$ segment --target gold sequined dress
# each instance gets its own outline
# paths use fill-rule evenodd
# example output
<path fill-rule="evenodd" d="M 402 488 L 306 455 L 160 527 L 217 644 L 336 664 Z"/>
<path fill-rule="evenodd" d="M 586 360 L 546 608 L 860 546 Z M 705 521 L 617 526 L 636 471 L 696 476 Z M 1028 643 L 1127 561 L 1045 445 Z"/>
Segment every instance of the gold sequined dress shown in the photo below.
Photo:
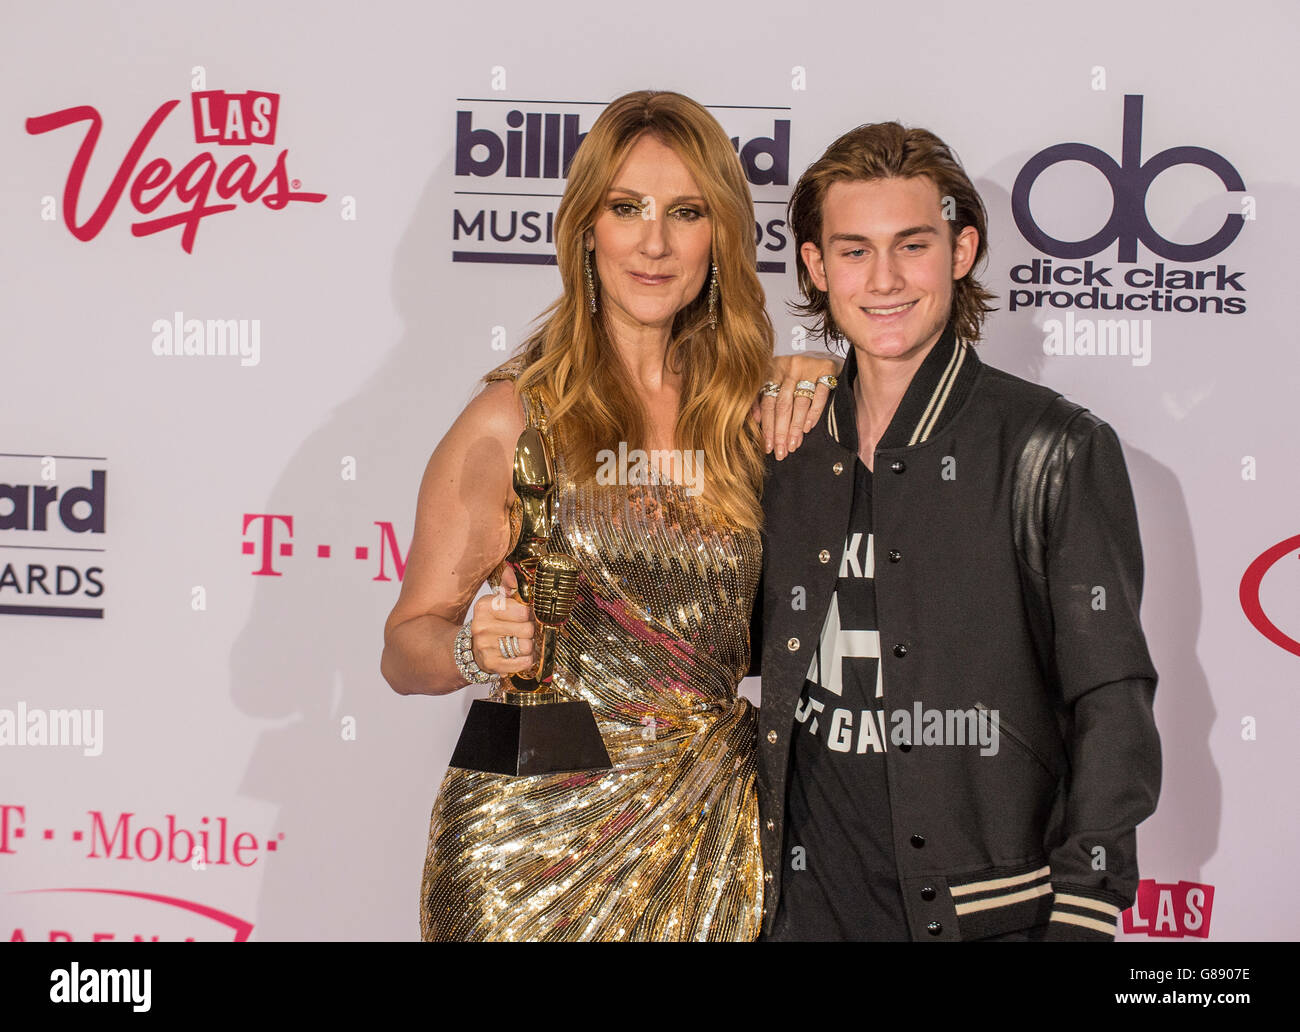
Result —
<path fill-rule="evenodd" d="M 749 619 L 761 565 L 759 534 L 726 521 L 679 485 L 611 486 L 575 481 L 566 464 L 562 427 L 551 425 L 557 479 L 556 524 L 549 548 L 575 557 L 582 567 L 576 604 L 563 632 L 555 677 L 558 688 L 591 704 L 614 767 L 609 771 L 516 778 L 449 768 L 433 811 L 422 886 L 421 930 L 424 940 L 751 940 L 760 929 L 763 885 L 755 786 L 756 712 L 736 688 L 749 666 Z M 540 404 L 525 397 L 528 421 L 538 420 Z"/>

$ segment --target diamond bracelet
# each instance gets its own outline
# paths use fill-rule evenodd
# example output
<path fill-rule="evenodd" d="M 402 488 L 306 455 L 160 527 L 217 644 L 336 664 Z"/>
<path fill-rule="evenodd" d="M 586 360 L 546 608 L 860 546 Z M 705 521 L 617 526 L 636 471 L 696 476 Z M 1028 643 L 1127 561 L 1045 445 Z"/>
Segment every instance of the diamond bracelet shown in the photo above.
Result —
<path fill-rule="evenodd" d="M 454 646 L 454 656 L 457 668 L 461 676 L 469 683 L 483 684 L 496 682 L 500 680 L 501 675 L 482 670 L 477 664 L 473 656 L 471 622 L 466 623 L 457 633 Z"/>

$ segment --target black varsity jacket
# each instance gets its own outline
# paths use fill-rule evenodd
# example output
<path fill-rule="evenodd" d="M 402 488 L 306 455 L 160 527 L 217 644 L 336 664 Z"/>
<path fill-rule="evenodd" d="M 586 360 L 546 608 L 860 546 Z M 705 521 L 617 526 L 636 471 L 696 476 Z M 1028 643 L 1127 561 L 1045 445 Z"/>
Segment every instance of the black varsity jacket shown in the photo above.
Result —
<path fill-rule="evenodd" d="M 1053 528 L 1043 556 L 1045 591 L 1026 592 L 1023 554 L 1015 545 L 1012 472 L 1031 428 L 1057 393 L 982 364 L 972 348 L 956 340 L 950 327 L 922 363 L 875 453 L 872 503 L 877 607 L 885 713 L 939 711 L 997 724 L 998 750 L 898 738 L 905 725 L 887 723 L 886 759 L 898 875 L 913 940 L 969 940 L 1048 923 L 1048 938 L 1113 939 L 1118 914 L 1133 903 L 1138 880 L 1134 827 L 1154 811 L 1160 783 L 1160 746 L 1151 711 L 1156 678 L 1139 621 L 1142 563 L 1135 508 L 1119 441 L 1109 426 L 1089 415 L 1068 445 L 1051 492 Z M 837 391 L 799 450 L 780 463 L 770 458 L 764 500 L 764 572 L 755 609 L 752 649 L 762 676 L 758 777 L 765 879 L 765 928 L 770 930 L 789 858 L 782 855 L 786 786 L 795 711 L 836 582 L 850 515 L 857 440 L 852 384 L 857 365 L 851 350 Z"/>

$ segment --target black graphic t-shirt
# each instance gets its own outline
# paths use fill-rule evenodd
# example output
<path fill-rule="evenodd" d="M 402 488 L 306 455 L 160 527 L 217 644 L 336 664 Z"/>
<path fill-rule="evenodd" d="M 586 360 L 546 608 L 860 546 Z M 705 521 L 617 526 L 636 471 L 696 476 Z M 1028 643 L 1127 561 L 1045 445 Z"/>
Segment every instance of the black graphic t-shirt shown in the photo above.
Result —
<path fill-rule="evenodd" d="M 781 894 L 771 940 L 910 940 L 895 864 L 885 756 L 887 735 L 874 585 L 874 542 L 871 530 L 871 473 L 859 459 L 855 464 L 855 494 L 837 583 L 796 712 L 788 785 Z"/>

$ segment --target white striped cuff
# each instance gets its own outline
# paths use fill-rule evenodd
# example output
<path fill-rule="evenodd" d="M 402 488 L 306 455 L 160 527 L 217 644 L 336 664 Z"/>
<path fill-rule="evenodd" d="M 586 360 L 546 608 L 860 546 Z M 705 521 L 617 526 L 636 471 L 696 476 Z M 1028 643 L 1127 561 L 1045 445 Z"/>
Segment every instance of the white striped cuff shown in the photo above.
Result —
<path fill-rule="evenodd" d="M 1054 896 L 1054 903 L 1050 921 L 1070 924 L 1114 937 L 1116 931 L 1119 909 L 1116 905 L 1100 900 L 1058 891 Z"/>

